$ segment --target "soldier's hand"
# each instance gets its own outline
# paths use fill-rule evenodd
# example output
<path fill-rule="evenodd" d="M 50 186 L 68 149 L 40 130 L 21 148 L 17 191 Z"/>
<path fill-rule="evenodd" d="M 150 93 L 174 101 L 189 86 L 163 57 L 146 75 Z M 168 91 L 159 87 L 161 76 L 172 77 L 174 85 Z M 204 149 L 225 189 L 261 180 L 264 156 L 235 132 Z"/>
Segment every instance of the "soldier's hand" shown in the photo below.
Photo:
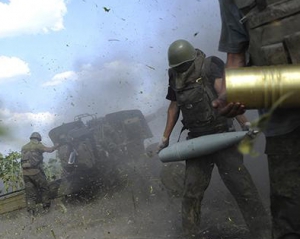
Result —
<path fill-rule="evenodd" d="M 163 137 L 159 145 L 158 144 L 157 153 L 158 153 L 163 149 L 169 146 L 169 138 Z"/>
<path fill-rule="evenodd" d="M 212 104 L 213 107 L 218 110 L 219 114 L 228 118 L 232 118 L 237 116 L 238 115 L 244 114 L 246 110 L 244 105 L 238 102 L 233 102 L 227 103 L 226 99 L 226 95 L 223 95 L 213 101 Z"/>

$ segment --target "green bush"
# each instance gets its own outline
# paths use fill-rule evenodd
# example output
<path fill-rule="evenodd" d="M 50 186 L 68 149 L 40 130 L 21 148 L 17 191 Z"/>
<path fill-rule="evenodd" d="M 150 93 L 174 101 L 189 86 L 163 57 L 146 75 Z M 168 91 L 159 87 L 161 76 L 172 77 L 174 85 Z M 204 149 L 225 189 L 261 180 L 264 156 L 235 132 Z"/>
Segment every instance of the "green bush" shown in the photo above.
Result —
<path fill-rule="evenodd" d="M 21 154 L 17 152 L 11 152 L 6 156 L 4 156 L 0 154 L 0 178 L 3 182 L 4 186 L 4 193 L 21 189 L 25 186 L 24 185 L 21 169 L 21 164 L 20 160 L 21 158 Z"/>
<path fill-rule="evenodd" d="M 20 160 L 22 155 L 18 152 L 10 152 L 7 156 L 3 156 L 0 152 L 0 178 L 3 182 L 4 188 L 2 192 L 0 187 L 0 193 L 6 193 L 24 188 L 24 184 Z M 52 181 L 60 178 L 62 168 L 58 159 L 51 159 L 42 165 L 45 171 L 46 176 L 49 181 Z"/>
<path fill-rule="evenodd" d="M 44 170 L 48 181 L 53 181 L 60 178 L 62 170 L 61 163 L 60 165 L 60 160 L 52 158 L 50 159 L 49 159 L 47 163 L 44 163 Z"/>

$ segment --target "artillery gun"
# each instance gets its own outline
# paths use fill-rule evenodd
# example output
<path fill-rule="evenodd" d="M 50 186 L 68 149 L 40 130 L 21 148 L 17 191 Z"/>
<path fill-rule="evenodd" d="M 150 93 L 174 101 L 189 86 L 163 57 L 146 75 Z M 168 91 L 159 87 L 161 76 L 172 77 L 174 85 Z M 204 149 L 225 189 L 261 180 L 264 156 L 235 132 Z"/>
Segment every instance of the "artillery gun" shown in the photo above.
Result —
<path fill-rule="evenodd" d="M 144 140 L 153 136 L 146 120 L 144 116 L 140 110 L 125 110 L 108 114 L 103 117 L 99 117 L 91 114 L 82 114 L 75 117 L 73 122 L 65 123 L 49 131 L 49 136 L 53 143 L 63 145 L 57 150 L 57 155 L 61 162 L 63 170 L 61 179 L 57 180 L 53 187 L 54 197 L 61 195 L 67 195 L 79 192 L 99 184 L 108 188 L 119 179 L 120 168 L 125 167 L 128 161 L 136 160 L 140 155 L 145 153 Z"/>
<path fill-rule="evenodd" d="M 93 192 L 93 187 L 102 188 L 107 191 L 117 188 L 116 184 L 123 180 L 122 174 L 128 176 L 128 172 L 133 172 L 132 168 L 128 168 L 131 161 L 137 159 L 141 154 L 145 153 L 144 140 L 153 137 L 152 133 L 144 116 L 140 110 L 125 110 L 108 114 L 103 117 L 97 117 L 96 114 L 83 114 L 75 116 L 74 121 L 63 124 L 49 131 L 49 136 L 53 143 L 62 145 L 57 151 L 57 157 L 60 159 L 63 170 L 61 178 L 50 182 L 50 188 L 51 198 L 54 198 L 89 192 Z M 20 189 L 0 196 L 0 214 L 20 209 L 26 207 L 24 189 Z"/>

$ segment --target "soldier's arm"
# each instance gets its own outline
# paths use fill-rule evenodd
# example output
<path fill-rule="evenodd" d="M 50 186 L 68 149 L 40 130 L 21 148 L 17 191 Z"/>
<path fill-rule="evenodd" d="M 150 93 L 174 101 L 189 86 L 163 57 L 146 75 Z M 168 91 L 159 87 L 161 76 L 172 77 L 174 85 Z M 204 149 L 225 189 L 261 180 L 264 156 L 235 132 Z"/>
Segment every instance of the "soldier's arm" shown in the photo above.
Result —
<path fill-rule="evenodd" d="M 217 78 L 214 83 L 214 87 L 218 95 L 218 98 L 212 102 L 213 107 L 219 110 L 219 113 L 224 116 L 230 118 L 235 117 L 239 117 L 235 119 L 237 119 L 239 123 L 243 121 L 245 116 L 243 116 L 245 112 L 245 106 L 242 104 L 238 102 L 234 102 L 227 103 L 226 98 L 226 93 L 224 90 L 224 80 L 221 78 Z"/>
<path fill-rule="evenodd" d="M 243 51 L 239 53 L 227 53 L 227 57 L 226 68 L 233 68 L 244 67 L 246 65 L 245 56 L 245 52 Z"/>
<path fill-rule="evenodd" d="M 240 125 L 243 131 L 244 130 L 249 130 L 250 124 L 250 123 L 245 115 L 244 114 L 242 115 L 237 115 L 235 118 L 238 122 Z"/>
<path fill-rule="evenodd" d="M 171 101 L 169 106 L 167 116 L 167 120 L 165 128 L 163 135 L 163 137 L 169 139 L 170 136 L 173 130 L 173 129 L 176 124 L 179 117 L 179 108 L 176 101 Z"/>
<path fill-rule="evenodd" d="M 178 120 L 180 114 L 180 110 L 177 104 L 176 94 L 170 84 L 174 76 L 173 75 L 174 72 L 170 69 L 169 69 L 168 73 L 169 79 L 169 83 L 168 92 L 166 98 L 166 99 L 170 101 L 170 102 L 167 113 L 167 119 L 163 135 L 163 140 L 169 140 L 169 138 Z"/>
<path fill-rule="evenodd" d="M 221 97 L 222 91 L 223 79 L 221 78 L 216 78 L 214 83 L 214 87 L 219 97 L 220 95 Z"/>
<path fill-rule="evenodd" d="M 242 129 L 243 130 L 247 130 L 249 126 L 249 122 L 246 116 L 244 115 L 246 114 L 243 114 L 235 116 L 235 118 L 238 122 L 240 125 Z M 223 82 L 222 78 L 218 78 L 215 80 L 215 84 L 214 86 L 216 91 L 218 95 L 219 96 L 223 94 Z"/>
<path fill-rule="evenodd" d="M 169 139 L 172 132 L 178 120 L 180 112 L 179 108 L 176 101 L 171 101 L 168 108 L 166 125 L 164 131 L 163 136 L 161 142 L 158 146 L 158 148 L 157 153 L 169 145 Z"/>
<path fill-rule="evenodd" d="M 47 147 L 43 145 L 43 149 L 42 147 L 43 152 L 51 153 L 55 151 L 55 150 L 59 148 L 60 145 L 57 144 L 57 145 L 51 147 Z"/>

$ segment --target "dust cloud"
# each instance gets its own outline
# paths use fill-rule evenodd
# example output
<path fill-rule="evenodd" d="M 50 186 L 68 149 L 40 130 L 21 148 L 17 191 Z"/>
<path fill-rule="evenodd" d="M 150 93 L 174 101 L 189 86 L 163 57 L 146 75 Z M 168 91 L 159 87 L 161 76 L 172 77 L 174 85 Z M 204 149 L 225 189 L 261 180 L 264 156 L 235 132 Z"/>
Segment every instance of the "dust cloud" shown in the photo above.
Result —
<path fill-rule="evenodd" d="M 82 195 L 78 198 L 71 198 L 55 199 L 51 211 L 47 214 L 38 215 L 35 221 L 31 222 L 25 209 L 20 210 L 12 213 L 1 215 L 0 237 L 4 239 L 23 238 L 47 238 L 62 239 L 66 238 L 133 239 L 181 238 L 181 201 L 184 170 L 184 162 L 163 164 L 159 160 L 155 152 L 164 128 L 165 124 L 168 103 L 165 99 L 167 87 L 167 73 L 166 49 L 171 42 L 179 38 L 185 38 L 192 41 L 195 46 L 201 48 L 209 55 L 218 55 L 217 46 L 219 27 L 218 8 L 212 17 L 207 15 L 207 10 L 202 17 L 193 10 L 183 14 L 187 7 L 185 2 L 169 8 L 167 16 L 171 15 L 173 27 L 159 26 L 161 35 L 151 36 L 151 42 L 141 45 L 134 45 L 134 41 L 122 46 L 132 49 L 131 53 L 124 51 L 117 53 L 105 50 L 106 58 L 102 57 L 88 64 L 83 64 L 81 59 L 73 63 L 79 80 L 73 82 L 63 96 L 63 100 L 57 104 L 57 119 L 55 126 L 72 121 L 76 115 L 85 113 L 94 114 L 101 117 L 109 113 L 130 109 L 138 109 L 142 111 L 146 118 L 151 114 L 152 118 L 149 124 L 153 134 L 153 138 L 145 140 L 146 153 L 135 158 L 126 156 L 119 158 L 121 180 L 117 183 L 105 189 L 100 185 L 91 196 Z M 203 203 L 202 227 L 204 235 L 226 238 L 234 236 L 241 238 L 248 233 L 236 204 L 221 180 L 218 174 L 214 169 L 211 183 L 205 195 Z M 245 156 L 245 163 L 251 174 L 257 186 L 266 206 L 268 206 L 268 179 L 266 159 L 263 154 L 264 138 L 260 137 L 256 147 L 260 155 L 255 158 Z M 171 137 L 171 144 L 177 142 L 181 127 L 179 121 Z M 255 111 L 247 113 L 250 120 L 258 116 Z M 216 29 L 210 35 L 206 34 L 210 28 Z M 114 50 L 116 42 L 111 42 L 111 49 Z M 179 140 L 185 140 L 184 132 Z M 200 21 L 203 16 L 210 20 Z M 178 19 L 184 19 L 179 26 Z M 103 54 L 99 46 L 99 56 Z M 200 27 L 196 27 L 201 22 Z M 194 23 L 195 27 L 190 27 Z M 142 50 L 142 54 L 137 53 Z"/>

